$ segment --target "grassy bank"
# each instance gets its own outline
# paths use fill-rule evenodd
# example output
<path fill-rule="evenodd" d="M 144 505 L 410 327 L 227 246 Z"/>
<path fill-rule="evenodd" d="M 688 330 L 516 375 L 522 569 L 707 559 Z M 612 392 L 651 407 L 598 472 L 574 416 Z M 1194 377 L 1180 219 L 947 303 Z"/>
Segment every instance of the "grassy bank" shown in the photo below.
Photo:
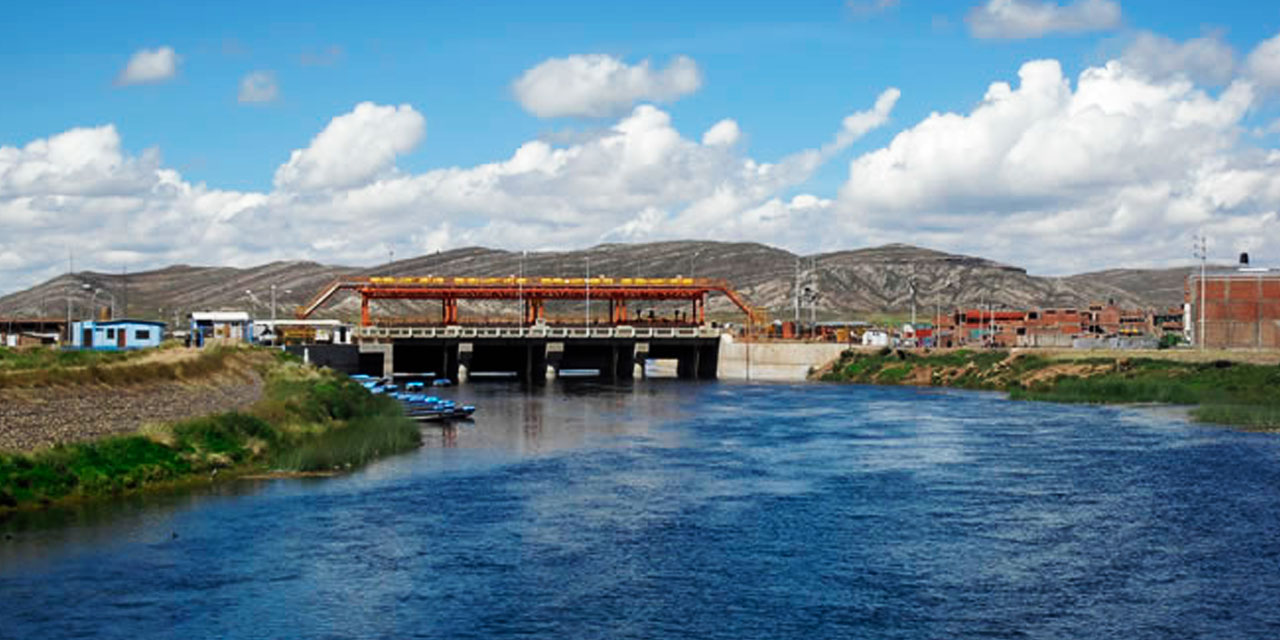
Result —
<path fill-rule="evenodd" d="M 23 350 L 0 348 L 0 389 L 83 385 L 87 384 L 126 385 L 162 380 L 198 380 L 223 370 L 228 366 L 229 358 L 241 350 L 227 347 L 212 348 L 196 352 L 172 348 L 130 351 L 55 350 L 46 348 Z"/>
<path fill-rule="evenodd" d="M 340 374 L 307 366 L 277 353 L 239 351 L 222 355 L 256 367 L 265 380 L 264 398 L 247 411 L 226 413 L 165 425 L 151 425 L 134 435 L 113 437 L 91 442 L 63 445 L 31 453 L 0 453 L 0 509 L 43 504 L 63 499 L 108 495 L 195 478 L 207 478 L 223 469 L 233 474 L 275 470 L 311 471 L 358 466 L 377 457 L 414 448 L 421 442 L 416 424 L 404 416 L 395 400 L 372 395 Z"/>
<path fill-rule="evenodd" d="M 1013 399 L 1077 403 L 1158 403 L 1193 406 L 1192 415 L 1199 420 L 1261 430 L 1280 430 L 1280 366 L 1225 361 L 1191 362 L 1152 358 L 1106 357 L 1054 358 L 1042 355 L 999 351 L 956 351 L 920 353 L 884 349 L 872 352 L 849 350 L 819 377 L 824 380 L 884 384 L 904 384 L 1008 391 Z"/>

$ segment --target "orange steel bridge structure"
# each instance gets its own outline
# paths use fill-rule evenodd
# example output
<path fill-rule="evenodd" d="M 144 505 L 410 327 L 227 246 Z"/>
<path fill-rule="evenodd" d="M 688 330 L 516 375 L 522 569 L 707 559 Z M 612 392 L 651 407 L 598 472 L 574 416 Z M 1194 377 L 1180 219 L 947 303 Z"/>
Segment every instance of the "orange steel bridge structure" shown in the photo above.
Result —
<path fill-rule="evenodd" d="M 746 315 L 749 325 L 767 321 L 766 312 L 752 306 L 724 280 L 700 278 L 613 278 L 497 277 L 428 277 L 377 277 L 340 279 L 327 286 L 307 304 L 297 309 L 297 318 L 306 319 L 337 294 L 344 291 L 354 292 L 361 296 L 361 325 L 366 327 L 375 325 L 369 304 L 374 300 L 434 300 L 442 302 L 441 323 L 445 325 L 461 324 L 458 312 L 458 300 L 500 300 L 523 301 L 523 325 L 528 326 L 546 320 L 545 305 L 546 301 L 605 301 L 609 302 L 610 324 L 625 325 L 630 321 L 627 303 L 640 301 L 659 302 L 684 301 L 691 304 L 690 322 L 700 325 L 705 323 L 706 297 L 714 292 L 724 295 Z"/>

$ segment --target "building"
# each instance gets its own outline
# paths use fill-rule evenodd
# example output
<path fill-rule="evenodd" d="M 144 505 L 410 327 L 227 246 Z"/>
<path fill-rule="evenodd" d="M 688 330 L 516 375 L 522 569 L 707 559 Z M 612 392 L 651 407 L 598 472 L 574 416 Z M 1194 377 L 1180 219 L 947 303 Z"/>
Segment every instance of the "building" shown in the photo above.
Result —
<path fill-rule="evenodd" d="M 1187 303 L 1184 321 L 1189 339 L 1208 348 L 1280 349 L 1280 270 L 1249 267 L 1247 254 L 1242 254 L 1240 267 L 1232 269 L 1211 269 L 1206 272 L 1203 279 L 1198 271 L 1187 277 L 1184 294 Z"/>
<path fill-rule="evenodd" d="M 873 329 L 862 332 L 861 340 L 862 346 L 885 347 L 889 346 L 890 340 L 890 336 L 888 332 L 880 329 Z"/>
<path fill-rule="evenodd" d="M 193 312 L 189 315 L 190 327 L 189 338 L 193 346 L 202 346 L 210 341 L 237 342 L 251 342 L 253 338 L 253 325 L 251 317 L 247 312 L 239 311 L 209 311 L 207 312 Z"/>
<path fill-rule="evenodd" d="M 253 320 L 253 336 L 259 343 L 275 345 L 288 344 L 351 344 L 352 326 L 338 320 L 320 319 L 284 319 L 280 320 Z"/>
<path fill-rule="evenodd" d="M 65 320 L 58 318 L 24 318 L 6 317 L 0 319 L 0 347 L 16 348 L 21 347 L 57 344 L 61 339 L 66 327 Z"/>
<path fill-rule="evenodd" d="M 150 348 L 159 346 L 163 338 L 166 323 L 140 320 L 118 319 L 106 321 L 82 321 L 73 323 L 71 334 L 71 347 L 81 349 L 106 350 L 121 350 Z"/>

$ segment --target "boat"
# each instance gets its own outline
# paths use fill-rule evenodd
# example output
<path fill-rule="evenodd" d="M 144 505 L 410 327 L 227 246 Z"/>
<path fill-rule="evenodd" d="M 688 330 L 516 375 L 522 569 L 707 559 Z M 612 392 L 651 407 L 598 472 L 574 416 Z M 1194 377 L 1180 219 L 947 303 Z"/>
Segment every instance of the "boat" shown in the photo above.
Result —
<path fill-rule="evenodd" d="M 366 375 L 351 375 L 352 379 L 374 394 L 386 395 L 399 401 L 403 405 L 406 416 L 420 422 L 435 422 L 439 423 L 462 420 L 470 420 L 477 409 L 474 405 L 459 405 L 454 401 L 422 393 L 426 386 L 420 382 L 409 382 L 404 385 L 404 390 L 385 379 L 381 379 Z"/>

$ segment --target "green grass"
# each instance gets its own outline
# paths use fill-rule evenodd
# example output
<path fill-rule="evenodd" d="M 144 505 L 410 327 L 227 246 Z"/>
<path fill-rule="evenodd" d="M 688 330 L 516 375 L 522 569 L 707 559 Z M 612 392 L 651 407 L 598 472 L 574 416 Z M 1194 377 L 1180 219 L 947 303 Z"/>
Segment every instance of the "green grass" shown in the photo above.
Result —
<path fill-rule="evenodd" d="M 1192 416 L 1198 420 L 1257 429 L 1280 429 L 1280 367 L 1225 361 L 1194 363 L 1145 358 L 1092 357 L 1068 360 L 1052 360 L 1035 354 L 1022 354 L 1012 357 L 1005 351 L 895 352 L 886 348 L 875 352 L 846 351 L 824 380 L 903 385 L 916 367 L 933 367 L 933 384 L 970 389 L 1005 389 L 1013 399 L 1073 403 L 1135 404 L 1152 403 L 1193 406 Z M 1057 365 L 1090 368 L 1086 374 L 1063 374 L 1052 377 L 1030 378 L 1034 372 Z"/>
<path fill-rule="evenodd" d="M 2 350 L 0 365 L 0 388 L 31 388 L 88 384 L 125 385 L 139 384 L 161 380 L 179 380 L 198 379 L 224 369 L 229 359 L 238 349 L 223 347 L 213 347 L 204 350 L 195 357 L 161 362 L 129 362 L 149 353 L 145 350 L 125 352 L 63 351 L 43 349 L 26 351 Z"/>
<path fill-rule="evenodd" d="M 331 429 L 279 451 L 273 458 L 273 467 L 293 471 L 316 471 L 363 465 L 386 454 L 404 451 L 417 447 L 421 441 L 420 430 L 412 420 L 402 417 L 366 417 L 353 420 L 340 427 Z"/>
<path fill-rule="evenodd" d="M 31 502 L 46 502 L 72 495 L 97 495 L 117 493 L 155 483 L 175 479 L 192 471 L 192 464 L 176 450 L 141 436 L 112 437 L 96 442 L 60 446 L 33 454 L 0 454 L 0 507 L 12 507 Z"/>
<path fill-rule="evenodd" d="M 0 372 L 19 371 L 57 367 L 80 367 L 121 362 L 137 356 L 140 351 L 113 351 L 65 350 L 46 348 L 14 349 L 0 346 Z"/>
<path fill-rule="evenodd" d="M 897 366 L 882 369 L 876 377 L 877 382 L 887 384 L 897 384 L 902 382 L 913 370 L 913 365 L 908 364 Z"/>
<path fill-rule="evenodd" d="M 265 381 L 264 398 L 247 411 L 213 415 L 148 430 L 146 434 L 112 437 L 93 442 L 62 445 L 31 453 L 0 453 L 0 508 L 45 503 L 67 498 L 111 495 L 186 478 L 205 477 L 214 469 L 312 471 L 359 466 L 381 456 L 416 448 L 422 440 L 416 424 L 404 416 L 396 400 L 371 394 L 341 374 L 300 364 L 291 358 L 256 358 Z"/>

